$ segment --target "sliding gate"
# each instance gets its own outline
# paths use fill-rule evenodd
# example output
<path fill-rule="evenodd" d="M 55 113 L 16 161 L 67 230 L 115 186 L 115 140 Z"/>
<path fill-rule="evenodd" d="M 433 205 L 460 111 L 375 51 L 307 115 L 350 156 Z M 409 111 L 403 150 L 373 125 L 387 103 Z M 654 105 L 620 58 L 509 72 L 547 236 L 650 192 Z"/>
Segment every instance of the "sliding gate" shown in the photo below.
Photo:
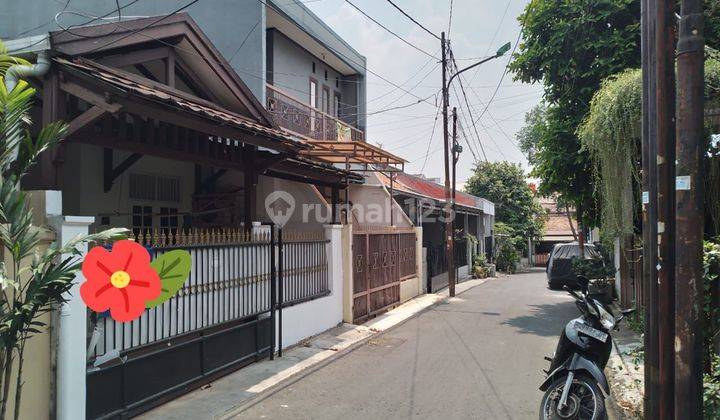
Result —
<path fill-rule="evenodd" d="M 363 321 L 400 303 L 400 285 L 402 280 L 416 276 L 416 233 L 412 230 L 404 230 L 383 228 L 382 229 L 353 232 L 353 322 L 358 323 Z"/>
<path fill-rule="evenodd" d="M 273 355 L 276 284 L 274 263 L 277 250 L 275 235 L 268 225 L 258 233 L 250 235 L 236 229 L 192 231 L 171 236 L 162 234 L 142 235 L 136 239 L 147 246 L 153 258 L 174 249 L 188 250 L 192 257 L 192 268 L 189 279 L 179 293 L 161 305 L 146 311 L 140 318 L 128 323 L 117 323 L 107 316 L 96 317 L 91 335 L 87 379 L 87 418 L 125 418 L 139 413 L 255 361 Z"/>

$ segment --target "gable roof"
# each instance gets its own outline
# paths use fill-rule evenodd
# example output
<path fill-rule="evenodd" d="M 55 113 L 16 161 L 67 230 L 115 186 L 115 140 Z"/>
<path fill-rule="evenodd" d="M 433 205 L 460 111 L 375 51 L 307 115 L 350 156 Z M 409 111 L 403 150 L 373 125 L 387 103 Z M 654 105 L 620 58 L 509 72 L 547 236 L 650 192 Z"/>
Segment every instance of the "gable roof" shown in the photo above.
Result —
<path fill-rule="evenodd" d="M 203 81 L 225 96 L 229 103 L 221 103 L 224 107 L 238 113 L 247 114 L 266 126 L 277 128 L 270 115 L 227 61 L 191 17 L 186 12 L 166 16 L 142 18 L 73 28 L 72 33 L 64 31 L 51 32 L 51 43 L 54 51 L 71 57 L 82 56 L 93 58 L 111 55 L 140 48 L 163 47 L 170 47 L 184 63 L 202 75 Z"/>

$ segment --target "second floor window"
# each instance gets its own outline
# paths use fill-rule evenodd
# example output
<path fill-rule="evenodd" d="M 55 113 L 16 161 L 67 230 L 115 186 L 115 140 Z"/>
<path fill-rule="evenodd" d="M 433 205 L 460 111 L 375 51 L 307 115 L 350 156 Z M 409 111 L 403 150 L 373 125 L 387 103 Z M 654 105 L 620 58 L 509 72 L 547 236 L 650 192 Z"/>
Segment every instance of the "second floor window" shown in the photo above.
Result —
<path fill-rule="evenodd" d="M 340 106 L 341 98 L 339 94 L 335 94 L 334 96 L 333 105 L 333 116 L 339 119 L 340 115 Z"/>
<path fill-rule="evenodd" d="M 311 78 L 309 86 L 310 88 L 310 93 L 309 102 L 311 107 L 315 108 L 319 107 L 317 105 L 317 82 Z"/>

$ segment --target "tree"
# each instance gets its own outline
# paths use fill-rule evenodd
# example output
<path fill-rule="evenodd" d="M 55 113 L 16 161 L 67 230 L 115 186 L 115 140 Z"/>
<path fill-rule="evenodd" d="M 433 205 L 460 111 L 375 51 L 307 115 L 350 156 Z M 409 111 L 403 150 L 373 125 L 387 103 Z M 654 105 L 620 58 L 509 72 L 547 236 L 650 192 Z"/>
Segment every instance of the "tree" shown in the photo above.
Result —
<path fill-rule="evenodd" d="M 4 80 L 8 67 L 25 61 L 10 56 L 0 41 L 0 245 L 5 260 L 0 265 L 0 366 L 2 393 L 0 404 L 0 419 L 5 419 L 11 387 L 15 390 L 13 418 L 19 419 L 23 379 L 22 373 L 25 345 L 31 337 L 46 326 L 37 317 L 64 302 L 64 295 L 71 287 L 76 273 L 80 268 L 78 248 L 85 243 L 98 241 L 103 242 L 123 238 L 127 234 L 127 229 L 112 229 L 96 234 L 76 237 L 62 246 L 55 244 L 43 253 L 37 252 L 41 228 L 32 225 L 32 210 L 29 196 L 20 189 L 20 183 L 42 152 L 58 144 L 67 128 L 65 124 L 55 123 L 44 127 L 34 138 L 29 131 L 31 104 L 35 91 L 23 80 L 9 93 L 5 87 Z M 16 380 L 11 382 L 11 375 L 16 365 L 17 371 Z"/>
<path fill-rule="evenodd" d="M 476 167 L 473 174 L 465 185 L 465 190 L 469 193 L 492 201 L 496 207 L 495 220 L 504 224 L 511 230 L 510 236 L 525 238 L 515 245 L 521 247 L 526 239 L 537 239 L 542 236 L 543 220 L 544 211 L 534 196 L 532 191 L 525 181 L 525 174 L 520 166 L 509 162 L 480 162 Z"/>
<path fill-rule="evenodd" d="M 519 19 L 524 25 L 522 41 L 510 65 L 516 79 L 528 83 L 543 82 L 547 106 L 530 115 L 529 128 L 525 130 L 523 146 L 532 152 L 532 175 L 541 179 L 540 192 L 544 195 L 559 193 L 565 201 L 573 203 L 580 222 L 595 224 L 596 213 L 592 169 L 588 155 L 581 147 L 576 132 L 588 110 L 590 100 L 604 78 L 628 67 L 640 66 L 639 0 L 608 0 L 600 2 L 587 0 L 535 0 L 530 2 Z"/>

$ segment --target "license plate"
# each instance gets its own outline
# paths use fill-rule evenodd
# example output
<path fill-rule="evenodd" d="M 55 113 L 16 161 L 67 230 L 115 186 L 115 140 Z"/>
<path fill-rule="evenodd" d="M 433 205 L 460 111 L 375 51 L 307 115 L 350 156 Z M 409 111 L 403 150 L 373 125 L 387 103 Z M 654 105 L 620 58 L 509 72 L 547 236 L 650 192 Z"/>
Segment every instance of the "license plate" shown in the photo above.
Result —
<path fill-rule="evenodd" d="M 583 323 L 577 322 L 575 324 L 575 329 L 580 332 L 598 340 L 604 343 L 608 339 L 608 334 L 587 325 Z"/>

